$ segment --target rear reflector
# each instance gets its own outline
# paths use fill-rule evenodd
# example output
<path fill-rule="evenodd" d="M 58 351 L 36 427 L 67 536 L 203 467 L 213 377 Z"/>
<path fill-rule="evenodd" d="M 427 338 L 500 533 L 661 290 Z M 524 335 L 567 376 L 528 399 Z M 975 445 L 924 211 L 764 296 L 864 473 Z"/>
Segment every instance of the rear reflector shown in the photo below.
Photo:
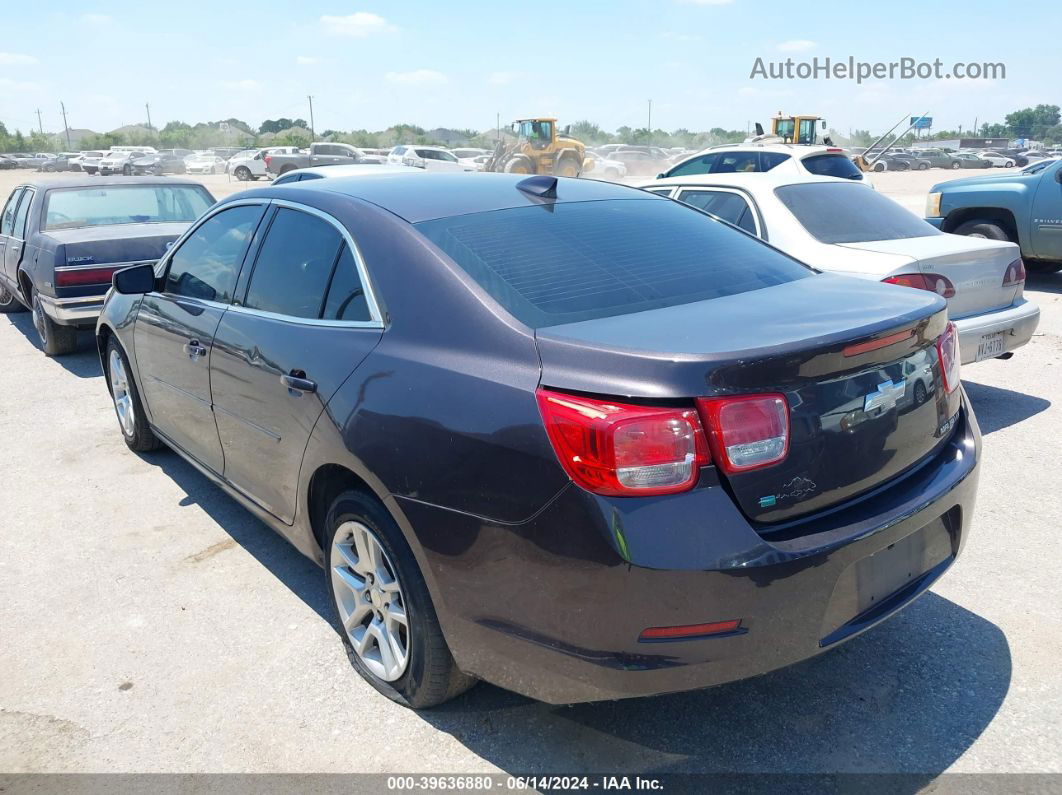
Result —
<path fill-rule="evenodd" d="M 639 641 L 679 640 L 735 632 L 740 629 L 741 619 L 731 620 L 700 624 L 664 627 L 654 627 L 645 629 L 639 636 Z"/>
<path fill-rule="evenodd" d="M 1026 270 L 1022 259 L 1020 257 L 1009 265 L 1005 272 L 1002 287 L 1015 286 L 1026 280 Z"/>
<path fill-rule="evenodd" d="M 698 398 L 697 403 L 704 425 L 707 429 L 712 459 L 728 474 L 747 471 L 776 464 L 785 458 L 788 451 L 790 432 L 788 403 L 782 394 L 767 394 L 719 398 Z"/>
<path fill-rule="evenodd" d="M 55 278 L 54 282 L 56 287 L 64 287 L 103 284 L 110 284 L 114 272 L 123 266 L 109 266 L 105 267 L 65 269 L 61 267 L 55 269 Z"/>
<path fill-rule="evenodd" d="M 899 332 L 878 339 L 846 346 L 843 350 L 843 356 L 849 357 L 858 355 L 880 349 L 908 339 L 914 335 L 913 329 L 908 331 Z"/>
<path fill-rule="evenodd" d="M 957 329 L 954 323 L 949 322 L 944 333 L 938 339 L 936 345 L 942 377 L 946 393 L 951 393 L 959 386 L 961 359 Z"/>
<path fill-rule="evenodd" d="M 943 275 L 933 274 L 912 273 L 914 274 L 901 274 L 888 277 L 882 280 L 885 283 L 894 284 L 933 292 L 947 299 L 955 296 L 955 289 L 953 283 Z"/>
<path fill-rule="evenodd" d="M 537 397 L 547 434 L 564 469 L 577 485 L 595 494 L 625 496 L 644 496 L 670 494 L 688 490 L 696 484 L 700 467 L 710 462 L 707 443 L 697 412 L 691 409 L 639 406 L 577 396 L 540 389 Z"/>

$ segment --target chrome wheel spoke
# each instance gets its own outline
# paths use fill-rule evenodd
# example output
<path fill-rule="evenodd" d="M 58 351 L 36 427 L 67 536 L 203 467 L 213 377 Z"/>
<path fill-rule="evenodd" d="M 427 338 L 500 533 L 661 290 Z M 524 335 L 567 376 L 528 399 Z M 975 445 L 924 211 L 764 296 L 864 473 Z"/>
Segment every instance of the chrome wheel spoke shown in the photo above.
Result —
<path fill-rule="evenodd" d="M 136 421 L 134 406 L 129 387 L 128 378 L 121 357 L 116 350 L 112 350 L 108 360 L 108 367 L 112 396 L 121 427 L 124 433 L 131 438 L 134 434 Z"/>
<path fill-rule="evenodd" d="M 330 557 L 332 572 L 333 591 L 343 628 L 355 653 L 370 672 L 384 681 L 396 681 L 407 669 L 410 649 L 410 627 L 401 585 L 396 576 L 396 571 L 377 537 L 365 524 L 351 521 L 339 526 L 333 538 Z"/>

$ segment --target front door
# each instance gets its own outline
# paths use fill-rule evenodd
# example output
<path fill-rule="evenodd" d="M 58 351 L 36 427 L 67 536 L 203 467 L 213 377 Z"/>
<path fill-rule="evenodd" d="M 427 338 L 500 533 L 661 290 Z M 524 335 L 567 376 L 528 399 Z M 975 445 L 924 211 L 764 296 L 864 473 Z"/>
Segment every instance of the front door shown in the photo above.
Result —
<path fill-rule="evenodd" d="M 332 395 L 379 341 L 383 329 L 349 241 L 338 223 L 312 209 L 280 206 L 275 211 L 249 277 L 243 303 L 226 312 L 217 331 L 211 362 L 211 387 L 218 430 L 224 452 L 226 480 L 283 521 L 294 521 L 300 465 L 310 433 Z"/>
<path fill-rule="evenodd" d="M 262 203 L 231 205 L 207 217 L 165 259 L 162 291 L 146 294 L 138 313 L 134 333 L 135 352 L 144 401 L 154 426 L 191 456 L 220 475 L 225 465 L 211 405 L 209 367 L 215 332 L 230 303 L 242 263 L 266 205 Z"/>
<path fill-rule="evenodd" d="M 0 270 L 6 278 L 5 280 L 13 285 L 16 277 L 14 273 L 9 274 L 6 262 L 8 249 L 16 245 L 12 239 L 13 231 L 15 227 L 15 219 L 20 200 L 25 190 L 21 185 L 13 191 L 0 214 Z"/>
<path fill-rule="evenodd" d="M 1036 190 L 1031 214 L 1032 218 L 1033 250 L 1038 258 L 1062 262 L 1062 185 L 1059 181 L 1062 176 L 1062 161 L 1052 167 L 1048 167 L 1042 175 Z"/>

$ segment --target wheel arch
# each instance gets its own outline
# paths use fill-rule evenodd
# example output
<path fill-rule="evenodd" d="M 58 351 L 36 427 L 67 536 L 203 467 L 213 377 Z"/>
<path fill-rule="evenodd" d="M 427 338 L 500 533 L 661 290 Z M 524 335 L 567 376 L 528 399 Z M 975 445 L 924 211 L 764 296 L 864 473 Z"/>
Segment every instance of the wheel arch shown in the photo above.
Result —
<path fill-rule="evenodd" d="M 993 207 L 966 207 L 954 210 L 949 213 L 941 227 L 942 231 L 952 232 L 963 224 L 972 221 L 984 221 L 998 224 L 1006 230 L 1009 238 L 1014 242 L 1019 242 L 1018 227 L 1014 213 L 1007 208 Z"/>

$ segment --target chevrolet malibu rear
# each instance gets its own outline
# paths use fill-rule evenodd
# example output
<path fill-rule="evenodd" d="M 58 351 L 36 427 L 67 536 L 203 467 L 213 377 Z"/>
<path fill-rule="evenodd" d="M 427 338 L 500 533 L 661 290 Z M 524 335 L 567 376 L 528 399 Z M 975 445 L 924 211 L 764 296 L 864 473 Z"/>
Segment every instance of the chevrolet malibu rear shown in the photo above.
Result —
<path fill-rule="evenodd" d="M 831 649 L 893 615 L 927 590 L 954 563 L 966 540 L 974 505 L 980 448 L 978 427 L 959 381 L 958 339 L 942 298 L 928 292 L 815 272 L 749 235 L 679 203 L 608 183 L 510 175 L 412 177 L 395 173 L 265 188 L 240 194 L 236 211 L 256 201 L 269 205 L 258 232 L 249 226 L 232 309 L 223 310 L 211 345 L 198 337 L 195 370 L 209 371 L 209 397 L 186 410 L 213 411 L 219 433 L 199 467 L 324 566 L 347 653 L 358 672 L 383 694 L 416 708 L 438 704 L 480 679 L 556 704 L 696 689 L 760 674 Z M 155 330 L 169 280 L 165 259 L 154 283 L 126 288 L 118 277 L 100 324 L 101 348 L 126 441 L 136 450 L 151 431 L 193 460 L 209 425 L 171 408 L 150 378 L 168 378 Z M 320 296 L 270 275 L 270 240 L 287 210 L 332 220 L 358 245 L 360 325 L 346 327 L 329 315 L 333 286 Z M 341 253 L 295 266 L 293 280 L 322 269 L 350 289 Z M 280 317 L 291 295 L 305 296 L 310 322 Z M 257 281 L 278 297 L 258 316 Z M 289 446 L 295 457 L 285 484 L 277 464 Z M 249 374 L 258 360 L 269 364 L 263 380 Z M 311 232 L 298 232 L 301 249 L 315 248 Z M 184 317 L 165 309 L 167 332 Z M 310 411 L 285 429 L 280 417 Z M 136 341 L 136 362 L 123 352 Z"/>

